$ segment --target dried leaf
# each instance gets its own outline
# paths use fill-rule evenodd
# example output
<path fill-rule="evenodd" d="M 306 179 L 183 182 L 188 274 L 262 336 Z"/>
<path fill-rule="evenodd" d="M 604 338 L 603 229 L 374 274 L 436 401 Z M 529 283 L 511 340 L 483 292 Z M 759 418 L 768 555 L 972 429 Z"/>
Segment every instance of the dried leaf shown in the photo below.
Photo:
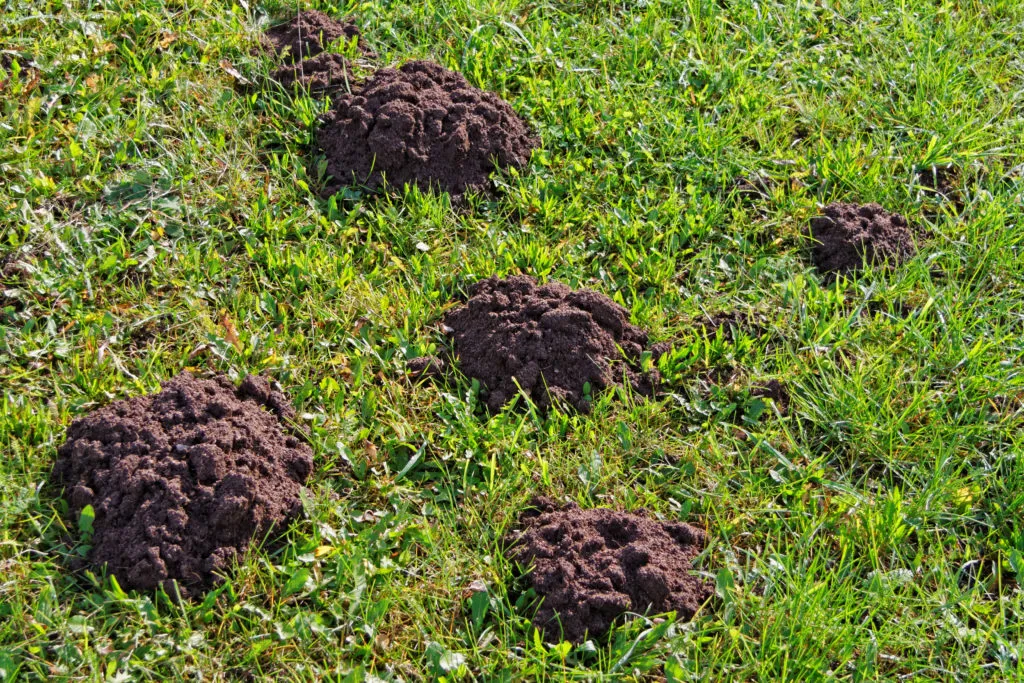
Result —
<path fill-rule="evenodd" d="M 220 323 L 224 331 L 224 336 L 225 340 L 232 344 L 238 352 L 242 352 L 243 346 L 236 328 L 226 312 L 223 312 L 221 318 Z"/>
<path fill-rule="evenodd" d="M 235 69 L 230 61 L 226 59 L 222 59 L 219 63 L 219 65 L 222 69 L 236 80 L 240 85 L 249 85 L 252 83 Z"/>

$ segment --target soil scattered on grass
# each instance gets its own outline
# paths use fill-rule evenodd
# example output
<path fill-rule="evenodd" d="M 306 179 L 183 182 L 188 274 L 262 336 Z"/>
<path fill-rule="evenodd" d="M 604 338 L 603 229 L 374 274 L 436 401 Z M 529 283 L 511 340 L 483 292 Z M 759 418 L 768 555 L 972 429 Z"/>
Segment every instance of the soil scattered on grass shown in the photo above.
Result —
<path fill-rule="evenodd" d="M 750 394 L 752 398 L 770 399 L 774 402 L 780 413 L 784 415 L 788 413 L 790 399 L 790 395 L 788 389 L 785 384 L 776 379 L 771 379 L 766 382 L 755 386 L 751 389 Z"/>
<path fill-rule="evenodd" d="M 97 568 L 105 564 L 124 588 L 146 590 L 162 586 L 173 596 L 173 581 L 177 581 L 184 597 L 211 587 L 254 540 L 258 541 L 284 525 L 300 511 L 299 489 L 312 470 L 312 452 L 308 445 L 288 433 L 281 421 L 295 415 L 287 399 L 260 377 L 248 376 L 238 388 L 225 376 L 207 380 L 184 373 L 165 383 L 159 393 L 115 402 L 73 422 L 58 453 L 53 480 L 64 488 L 73 521 L 78 520 L 84 507 L 91 504 L 95 515 L 89 560 Z"/>
<path fill-rule="evenodd" d="M 443 359 L 437 356 L 424 356 L 409 360 L 407 364 L 408 373 L 415 379 L 440 378 L 448 371 L 448 363 Z"/>
<path fill-rule="evenodd" d="M 720 330 L 724 341 L 733 343 L 739 334 L 755 338 L 759 337 L 767 332 L 766 328 L 752 316 L 738 311 L 730 311 L 701 316 L 695 324 L 703 329 L 704 335 L 712 339 L 716 338 Z"/>
<path fill-rule="evenodd" d="M 625 613 L 658 613 L 676 610 L 679 621 L 690 620 L 713 590 L 707 581 L 693 574 L 692 562 L 707 544 L 704 532 L 687 524 L 660 522 L 642 514 L 633 514 L 607 509 L 583 510 L 573 503 L 558 508 L 549 498 L 537 498 L 520 518 L 522 529 L 508 537 L 510 557 L 523 569 L 530 568 L 528 582 L 543 600 L 534 619 L 535 626 L 544 632 L 547 639 L 556 640 L 561 636 L 574 642 L 606 634 L 613 622 Z"/>
<path fill-rule="evenodd" d="M 896 265 L 911 257 L 915 252 L 913 237 L 907 221 L 903 216 L 888 212 L 877 204 L 858 205 L 846 203 L 832 203 L 825 208 L 824 215 L 811 220 L 809 235 L 814 241 L 812 249 L 812 260 L 818 270 L 826 275 L 845 274 L 859 270 L 867 263 L 875 265 L 889 264 Z"/>
<path fill-rule="evenodd" d="M 488 408 L 496 412 L 522 389 L 541 409 L 550 407 L 552 398 L 587 413 L 591 405 L 584 386 L 589 384 L 591 395 L 624 381 L 641 395 L 652 396 L 659 380 L 657 371 L 642 372 L 638 365 L 645 350 L 655 358 L 666 349 L 665 345 L 648 346 L 648 333 L 629 323 L 629 312 L 601 293 L 585 289 L 576 291 L 560 283 L 539 284 L 530 276 L 515 276 L 506 279 L 490 278 L 476 283 L 466 304 L 449 312 L 443 321 L 453 339 L 452 351 L 462 372 L 482 383 Z"/>
<path fill-rule="evenodd" d="M 934 194 L 940 195 L 945 198 L 951 198 L 957 190 L 961 175 L 959 169 L 951 164 L 946 166 L 934 166 L 918 171 L 917 180 L 922 189 Z"/>
<path fill-rule="evenodd" d="M 271 78 L 287 90 L 291 90 L 297 85 L 315 95 L 335 89 L 340 89 L 353 82 L 352 67 L 344 56 L 332 53 L 322 53 L 314 57 L 303 60 L 296 64 L 286 64 L 271 72 Z"/>
<path fill-rule="evenodd" d="M 966 205 L 965 200 L 965 194 L 962 187 L 964 180 L 963 172 L 959 167 L 952 165 L 945 166 L 934 166 L 918 171 L 916 177 L 919 189 L 919 196 L 922 200 L 922 215 L 931 220 L 937 218 L 940 212 L 940 205 L 947 204 L 953 207 L 958 213 L 963 211 Z"/>
<path fill-rule="evenodd" d="M 333 109 L 324 116 L 317 134 L 317 144 L 327 158 L 327 171 L 333 180 L 328 193 L 355 182 L 375 191 L 387 184 L 398 189 L 409 183 L 424 189 L 435 187 L 455 195 L 488 188 L 488 176 L 496 167 L 524 167 L 539 141 L 507 103 L 494 94 L 472 87 L 463 76 L 428 61 L 411 61 L 398 68 L 379 69 L 356 92 L 336 96 Z"/>
<path fill-rule="evenodd" d="M 276 54 L 287 62 L 295 62 L 318 55 L 325 51 L 329 45 L 343 38 L 346 42 L 360 36 L 360 30 L 352 22 L 335 20 L 319 10 L 308 10 L 299 12 L 288 21 L 271 27 L 264 33 L 261 42 L 265 49 Z M 364 54 L 371 54 L 364 46 L 360 45 Z"/>

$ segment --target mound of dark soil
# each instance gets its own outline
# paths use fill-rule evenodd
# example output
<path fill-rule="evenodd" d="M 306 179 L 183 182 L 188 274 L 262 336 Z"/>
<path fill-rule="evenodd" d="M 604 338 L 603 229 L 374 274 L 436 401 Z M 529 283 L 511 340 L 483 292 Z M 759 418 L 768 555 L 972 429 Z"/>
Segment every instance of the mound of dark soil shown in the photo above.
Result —
<path fill-rule="evenodd" d="M 124 588 L 151 589 L 161 585 L 173 595 L 172 582 L 177 581 L 184 596 L 209 588 L 246 548 L 287 523 L 300 510 L 299 489 L 312 470 L 312 452 L 307 444 L 288 434 L 281 420 L 294 414 L 285 396 L 272 390 L 265 379 L 249 376 L 237 388 L 226 376 L 206 381 L 184 373 L 165 383 L 159 393 L 116 402 L 71 423 L 54 469 L 54 479 L 64 490 L 74 520 L 87 504 L 92 506 L 95 514 L 90 561 L 98 567 L 105 564 Z"/>
<path fill-rule="evenodd" d="M 518 393 L 520 387 L 542 408 L 550 407 L 552 397 L 587 413 L 590 405 L 584 389 L 588 383 L 593 394 L 615 384 L 627 383 L 640 395 L 653 396 L 659 378 L 656 371 L 641 372 L 638 365 L 645 350 L 656 356 L 665 351 L 664 345 L 648 346 L 648 333 L 629 323 L 629 312 L 602 294 L 589 290 L 574 291 L 559 282 L 541 286 L 530 276 L 516 276 L 505 279 L 489 278 L 474 285 L 467 303 L 449 312 L 444 320 L 453 340 L 452 349 L 462 373 L 480 381 L 486 393 L 486 404 L 492 410 L 498 410 Z"/>
<path fill-rule="evenodd" d="M 316 10 L 308 10 L 299 12 L 286 22 L 273 26 L 264 33 L 261 41 L 264 49 L 275 53 L 286 61 L 297 62 L 303 59 L 316 56 L 325 51 L 330 44 L 341 39 L 349 41 L 360 36 L 360 30 L 351 22 L 334 20 L 324 13 Z M 369 52 L 363 47 L 363 52 Z"/>
<path fill-rule="evenodd" d="M 533 622 L 551 641 L 563 636 L 566 640 L 581 642 L 587 637 L 602 637 L 618 617 L 627 612 L 646 613 L 676 612 L 679 620 L 689 620 L 713 592 L 709 583 L 693 573 L 692 561 L 703 549 L 707 540 L 703 531 L 682 523 L 666 523 L 653 520 L 641 514 L 632 514 L 606 509 L 583 510 L 572 503 L 560 509 L 547 499 L 539 498 L 519 520 L 524 528 L 509 537 L 511 558 L 523 569 L 529 569 L 528 581 L 543 600 Z"/>
<path fill-rule="evenodd" d="M 386 183 L 397 188 L 410 183 L 424 189 L 435 187 L 455 195 L 487 188 L 489 174 L 497 167 L 523 167 L 539 142 L 508 104 L 495 95 L 473 87 L 460 75 L 431 62 L 412 61 L 396 69 L 379 69 L 356 92 L 337 96 L 333 109 L 324 116 L 315 139 L 327 158 L 327 170 L 335 183 L 327 189 L 332 192 L 345 185 L 356 183 L 377 191 Z"/>
<path fill-rule="evenodd" d="M 867 263 L 875 265 L 896 265 L 915 254 L 913 236 L 907 221 L 903 216 L 887 212 L 877 204 L 858 205 L 845 203 L 833 203 L 826 207 L 823 216 L 812 219 L 809 233 L 814 242 L 812 249 L 812 260 L 819 271 L 828 275 L 849 273 L 860 269 Z"/>
<path fill-rule="evenodd" d="M 294 64 L 283 65 L 271 73 L 271 78 L 287 90 L 291 90 L 297 85 L 314 94 L 342 88 L 353 82 L 352 67 L 344 56 L 332 53 L 322 53 L 316 56 Z"/>

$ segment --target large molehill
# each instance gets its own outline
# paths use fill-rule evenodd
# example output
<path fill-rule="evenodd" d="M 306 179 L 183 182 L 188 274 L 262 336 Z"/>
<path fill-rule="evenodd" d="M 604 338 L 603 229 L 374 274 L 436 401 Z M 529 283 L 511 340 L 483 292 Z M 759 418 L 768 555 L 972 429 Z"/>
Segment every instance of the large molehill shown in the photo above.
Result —
<path fill-rule="evenodd" d="M 499 96 L 472 87 L 463 76 L 427 61 L 411 61 L 398 68 L 379 69 L 363 85 L 352 92 L 337 95 L 332 110 L 324 116 L 315 139 L 326 158 L 330 192 L 355 183 L 375 191 L 389 185 L 397 189 L 409 184 L 425 189 L 435 188 L 455 195 L 489 189 L 489 175 L 498 168 L 524 166 L 539 141 L 526 124 Z"/>
<path fill-rule="evenodd" d="M 585 412 L 589 410 L 592 396 L 614 385 L 626 384 L 640 395 L 653 396 L 659 377 L 653 367 L 643 370 L 640 363 L 646 350 L 654 359 L 664 350 L 662 345 L 650 346 L 647 333 L 631 323 L 628 311 L 601 293 L 585 289 L 575 291 L 563 284 L 553 282 L 542 286 L 530 276 L 515 276 L 504 279 L 490 278 L 474 284 L 469 300 L 446 315 L 444 322 L 452 341 L 452 353 L 461 371 L 482 384 L 486 405 L 496 411 L 522 391 L 543 409 L 558 401 Z"/>
<path fill-rule="evenodd" d="M 74 521 L 90 506 L 95 516 L 88 559 L 97 569 L 105 566 L 125 589 L 152 589 L 160 586 L 174 595 L 174 581 L 185 597 L 211 587 L 253 543 L 280 529 L 300 511 L 299 489 L 312 470 L 312 450 L 281 422 L 294 414 L 286 398 L 261 378 L 249 376 L 237 388 L 226 376 L 200 380 L 185 372 L 164 384 L 159 393 L 115 402 L 72 422 L 54 468 L 54 480 L 63 488 Z"/>

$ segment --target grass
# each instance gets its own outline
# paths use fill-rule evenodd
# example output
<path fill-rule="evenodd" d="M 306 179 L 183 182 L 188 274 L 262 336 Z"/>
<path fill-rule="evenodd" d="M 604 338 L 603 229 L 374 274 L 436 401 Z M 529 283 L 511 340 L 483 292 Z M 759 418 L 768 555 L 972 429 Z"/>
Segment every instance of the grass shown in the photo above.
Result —
<path fill-rule="evenodd" d="M 456 209 L 436 195 L 319 200 L 317 163 L 308 146 L 322 103 L 299 93 L 235 91 L 231 69 L 254 81 L 271 66 L 250 52 L 268 19 L 296 10 L 294 1 L 0 0 L 0 49 L 6 65 L 0 104 L 0 401 L 0 680 L 164 680 L 1014 680 L 1021 677 L 1024 472 L 1024 275 L 1021 178 L 1024 167 L 1024 6 L 1014 0 L 804 2 L 371 0 L 318 6 L 355 19 L 383 63 L 432 58 L 512 102 L 544 139 L 528 170 L 498 178 L 503 193 Z M 255 551 L 228 582 L 201 602 L 174 605 L 161 594 L 126 594 L 104 576 L 76 576 L 66 564 L 84 540 L 45 481 L 68 422 L 97 405 L 145 392 L 185 368 L 270 375 L 289 391 L 312 431 L 317 463 L 300 520 L 282 549 Z M 601 290 L 627 306 L 655 340 L 678 341 L 666 369 L 671 395 L 650 403 L 618 393 L 601 395 L 589 417 L 511 408 L 488 417 L 464 380 L 442 387 L 404 381 L 404 362 L 440 344 L 439 317 L 479 277 L 519 272 Z M 584 646 L 541 644 L 530 627 L 529 601 L 500 552 L 500 539 L 537 491 L 590 506 L 641 507 L 706 528 L 712 541 L 699 566 L 717 585 L 717 597 L 690 624 L 642 617 Z M 902 267 L 826 283 L 808 267 L 802 229 L 824 202 L 877 201 L 925 229 L 918 256 Z M 762 334 L 714 335 L 701 324 L 723 312 L 756 321 Z M 751 387 L 774 377 L 785 382 L 792 398 L 785 414 L 751 396 Z M 948 165 L 955 169 L 947 197 L 928 192 L 928 180 Z"/>

